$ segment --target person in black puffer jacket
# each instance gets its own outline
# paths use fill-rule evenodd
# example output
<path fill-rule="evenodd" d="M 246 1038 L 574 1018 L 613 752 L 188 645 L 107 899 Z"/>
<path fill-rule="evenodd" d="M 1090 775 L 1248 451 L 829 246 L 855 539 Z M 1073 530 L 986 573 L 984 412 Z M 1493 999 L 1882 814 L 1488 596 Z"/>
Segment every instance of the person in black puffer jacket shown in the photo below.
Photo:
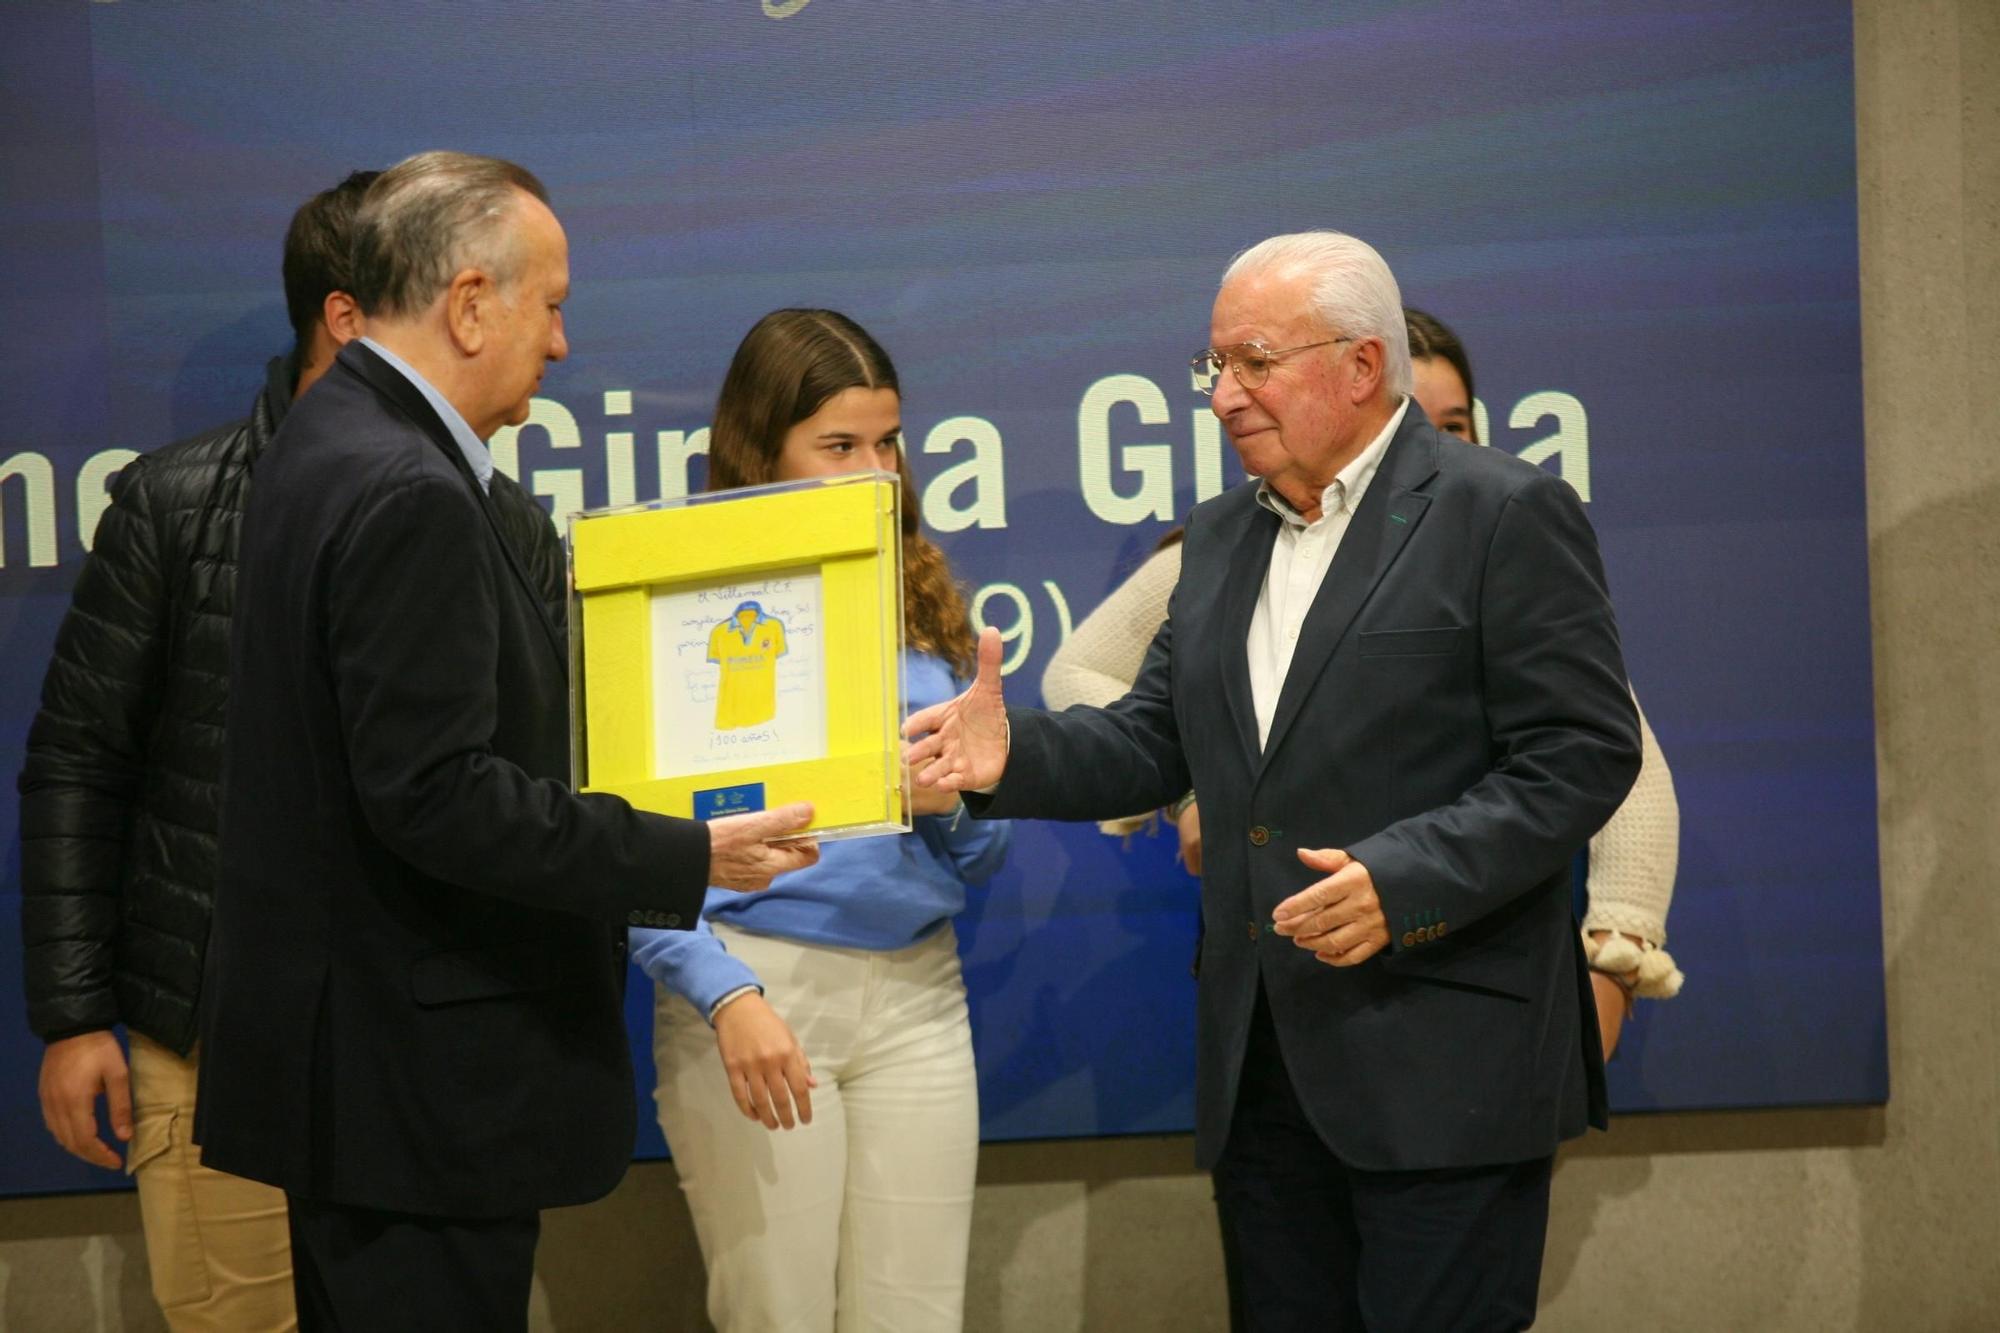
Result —
<path fill-rule="evenodd" d="M 21 776 L 22 916 L 29 1025 L 47 1044 L 39 1083 L 44 1119 L 59 1144 L 87 1162 L 116 1169 L 119 1155 L 99 1137 L 95 1104 L 101 1095 L 139 1187 L 154 1292 L 175 1331 L 294 1327 L 287 1217 L 283 1192 L 201 1167 L 190 1136 L 197 1064 L 194 1046 L 215 883 L 230 632 L 240 525 L 257 460 L 290 406 L 326 370 L 339 347 L 362 331 L 360 313 L 347 293 L 350 221 L 374 172 L 357 172 L 300 208 L 286 236 L 284 278 L 296 347 L 272 363 L 249 418 L 141 456 L 122 469 L 57 637 Z M 491 493 L 504 527 L 558 618 L 564 609 L 564 556 L 547 512 L 512 479 L 496 473 Z M 131 1038 L 130 1067 L 112 1029 L 122 1023 Z"/>

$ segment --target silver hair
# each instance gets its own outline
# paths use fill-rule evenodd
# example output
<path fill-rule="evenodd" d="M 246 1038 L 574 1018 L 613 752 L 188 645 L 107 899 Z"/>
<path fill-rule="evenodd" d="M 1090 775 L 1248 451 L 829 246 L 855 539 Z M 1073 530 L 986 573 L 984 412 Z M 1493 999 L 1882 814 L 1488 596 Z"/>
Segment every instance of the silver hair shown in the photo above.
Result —
<path fill-rule="evenodd" d="M 353 296 L 368 317 L 409 315 L 427 308 L 462 269 L 479 268 L 504 286 L 517 275 L 521 256 L 517 230 L 506 225 L 523 192 L 547 203 L 547 191 L 533 173 L 502 159 L 438 150 L 411 156 L 383 173 L 368 190 L 354 219 Z"/>
<path fill-rule="evenodd" d="M 1312 277 L 1312 304 L 1315 315 L 1331 333 L 1380 339 L 1385 349 L 1384 382 L 1390 392 L 1407 396 L 1412 390 L 1412 371 L 1407 332 L 1398 285 L 1391 270 L 1376 250 L 1358 238 L 1331 230 L 1276 235 L 1241 252 L 1232 260 L 1222 279 L 1225 285 L 1240 274 L 1272 269 L 1302 271 Z"/>

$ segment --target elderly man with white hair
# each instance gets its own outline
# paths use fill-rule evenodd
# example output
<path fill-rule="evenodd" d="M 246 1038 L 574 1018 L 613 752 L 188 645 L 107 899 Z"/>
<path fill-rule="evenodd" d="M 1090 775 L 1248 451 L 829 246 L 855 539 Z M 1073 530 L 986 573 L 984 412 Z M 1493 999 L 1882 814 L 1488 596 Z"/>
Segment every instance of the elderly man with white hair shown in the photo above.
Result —
<path fill-rule="evenodd" d="M 1130 695 L 1108 706 L 1049 713 L 1004 706 L 997 637 L 987 631 L 975 685 L 909 722 L 917 781 L 969 792 L 973 812 L 994 817 L 1108 818 L 1197 792 L 1204 818 L 1203 942 L 1199 965 L 1197 1155 L 1214 1174 L 1235 1329 L 1525 1329 L 1534 1318 L 1556 1144 L 1606 1120 L 1601 1054 L 1568 885 L 1571 858 L 1618 806 L 1639 768 L 1638 731 L 1595 537 L 1571 486 L 1542 469 L 1439 433 L 1414 402 L 1400 290 L 1380 255 L 1350 235 L 1318 232 L 1275 237 L 1243 253 L 1226 272 L 1194 371 L 1252 479 L 1191 512 L 1179 585 Z"/>

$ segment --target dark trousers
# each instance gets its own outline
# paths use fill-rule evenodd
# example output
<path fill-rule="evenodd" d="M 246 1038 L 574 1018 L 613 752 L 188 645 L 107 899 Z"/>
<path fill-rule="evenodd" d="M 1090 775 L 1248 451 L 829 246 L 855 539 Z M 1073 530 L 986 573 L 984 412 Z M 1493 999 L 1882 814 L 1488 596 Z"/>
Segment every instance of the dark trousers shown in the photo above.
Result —
<path fill-rule="evenodd" d="M 1304 1116 L 1284 1065 L 1266 1001 L 1260 991 L 1229 1138 L 1213 1174 L 1223 1241 L 1232 1329 L 1237 1333 L 1323 1333 L 1468 1333 L 1529 1328 L 1536 1312 L 1553 1158 L 1500 1166 L 1428 1171 L 1368 1171 L 1347 1166 L 1328 1149 Z"/>
<path fill-rule="evenodd" d="M 490 1333 L 525 1332 L 540 1213 L 495 1220 L 469 1220 L 416 1216 L 288 1197 L 295 1291 L 301 1332 L 396 1333 L 402 1329 L 430 1333 Z"/>

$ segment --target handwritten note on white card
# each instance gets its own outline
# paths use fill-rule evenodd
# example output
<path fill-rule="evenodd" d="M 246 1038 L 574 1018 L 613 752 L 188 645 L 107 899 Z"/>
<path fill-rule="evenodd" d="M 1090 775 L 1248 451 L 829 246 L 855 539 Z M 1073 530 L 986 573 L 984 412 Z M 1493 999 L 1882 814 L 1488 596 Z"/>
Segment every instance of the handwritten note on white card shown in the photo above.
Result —
<path fill-rule="evenodd" d="M 781 571 L 758 578 L 656 592 L 652 598 L 655 776 L 664 777 L 822 758 L 827 754 L 820 574 L 815 568 Z"/>

